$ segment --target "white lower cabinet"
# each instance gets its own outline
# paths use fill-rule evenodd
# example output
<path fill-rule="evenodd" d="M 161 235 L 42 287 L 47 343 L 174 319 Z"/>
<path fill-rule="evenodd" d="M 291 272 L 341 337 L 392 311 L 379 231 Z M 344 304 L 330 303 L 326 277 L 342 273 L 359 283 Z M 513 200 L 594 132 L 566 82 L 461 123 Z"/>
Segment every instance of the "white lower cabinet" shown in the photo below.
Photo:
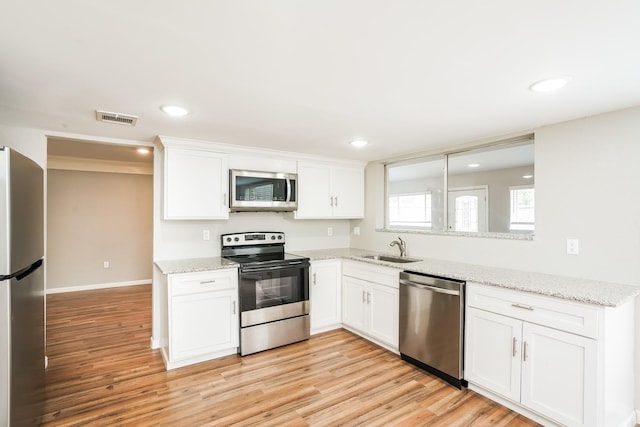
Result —
<path fill-rule="evenodd" d="M 599 307 L 468 283 L 467 294 L 465 358 L 465 376 L 472 388 L 487 391 L 493 396 L 506 399 L 524 410 L 525 415 L 542 416 L 538 421 L 549 425 L 584 426 L 620 426 L 633 425 L 633 400 L 625 395 L 633 392 L 633 386 L 626 377 L 633 368 L 633 359 L 618 352 L 632 351 L 633 344 L 625 343 L 633 334 L 633 301 L 622 308 Z M 553 328 L 566 322 L 568 329 L 580 330 L 581 334 Z"/>
<path fill-rule="evenodd" d="M 332 260 L 312 261 L 310 268 L 310 324 L 311 334 L 317 333 L 339 328 L 341 327 L 341 260 Z"/>
<path fill-rule="evenodd" d="M 398 341 L 399 297 L 398 282 L 399 270 L 350 261 L 345 261 L 343 267 L 343 296 L 342 319 L 344 327 L 376 343 L 397 353 L 398 349 Z"/>
<path fill-rule="evenodd" d="M 237 269 L 224 269 L 193 273 L 172 274 L 168 275 L 168 334 L 167 345 L 163 352 L 167 369 L 175 368 L 237 352 L 239 320 Z"/>

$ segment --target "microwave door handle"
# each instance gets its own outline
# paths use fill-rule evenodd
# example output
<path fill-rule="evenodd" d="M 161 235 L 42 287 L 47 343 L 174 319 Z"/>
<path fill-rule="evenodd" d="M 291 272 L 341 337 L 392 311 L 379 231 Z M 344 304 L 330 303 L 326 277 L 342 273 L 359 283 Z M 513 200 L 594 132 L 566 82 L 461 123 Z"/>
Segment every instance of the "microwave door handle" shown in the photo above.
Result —
<path fill-rule="evenodd" d="M 286 180 L 287 190 L 287 194 L 286 201 L 289 202 L 291 201 L 291 181 L 288 177 Z"/>

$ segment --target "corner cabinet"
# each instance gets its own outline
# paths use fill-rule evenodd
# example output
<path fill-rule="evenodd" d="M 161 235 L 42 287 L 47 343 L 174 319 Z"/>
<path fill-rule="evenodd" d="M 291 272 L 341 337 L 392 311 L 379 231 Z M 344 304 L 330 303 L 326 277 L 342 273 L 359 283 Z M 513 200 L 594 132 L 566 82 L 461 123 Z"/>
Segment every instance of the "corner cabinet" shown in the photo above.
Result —
<path fill-rule="evenodd" d="M 468 282 L 467 293 L 465 359 L 465 376 L 471 388 L 503 403 L 514 402 L 516 409 L 544 424 L 574 426 L 620 426 L 633 425 L 633 381 L 628 374 L 633 368 L 633 301 L 617 308 L 596 306 L 476 284 Z"/>
<path fill-rule="evenodd" d="M 202 149 L 186 148 L 171 145 L 165 147 L 164 158 L 164 219 L 200 220 L 227 219 L 229 215 L 228 202 L 228 174 L 227 155 Z"/>
<path fill-rule="evenodd" d="M 311 334 L 337 329 L 341 327 L 341 284 L 342 280 L 341 273 L 341 259 L 335 260 L 311 261 L 310 266 L 310 322 Z"/>
<path fill-rule="evenodd" d="M 399 270 L 355 261 L 344 261 L 343 266 L 342 301 L 343 299 L 342 314 L 343 327 L 360 335 L 398 354 L 399 336 Z"/>
<path fill-rule="evenodd" d="M 163 349 L 163 355 L 167 369 L 180 367 L 231 354 L 237 353 L 239 334 L 238 279 L 237 268 L 190 273 L 168 274 L 167 286 L 168 337 L 165 341 L 166 345 Z"/>
<path fill-rule="evenodd" d="M 309 162 L 298 162 L 298 207 L 296 213 L 296 219 L 360 218 L 364 217 L 364 167 L 340 166 Z"/>

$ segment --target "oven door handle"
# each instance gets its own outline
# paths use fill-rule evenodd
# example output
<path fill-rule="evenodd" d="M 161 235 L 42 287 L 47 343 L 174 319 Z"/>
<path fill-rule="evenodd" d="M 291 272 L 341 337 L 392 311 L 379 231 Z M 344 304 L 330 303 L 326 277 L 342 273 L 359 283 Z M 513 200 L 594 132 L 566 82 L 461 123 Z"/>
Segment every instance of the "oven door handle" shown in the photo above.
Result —
<path fill-rule="evenodd" d="M 287 264 L 280 265 L 268 267 L 256 266 L 241 267 L 240 272 L 262 271 L 269 271 L 286 269 L 294 267 L 302 266 L 309 263 L 302 261 L 304 262 L 294 262 Z"/>

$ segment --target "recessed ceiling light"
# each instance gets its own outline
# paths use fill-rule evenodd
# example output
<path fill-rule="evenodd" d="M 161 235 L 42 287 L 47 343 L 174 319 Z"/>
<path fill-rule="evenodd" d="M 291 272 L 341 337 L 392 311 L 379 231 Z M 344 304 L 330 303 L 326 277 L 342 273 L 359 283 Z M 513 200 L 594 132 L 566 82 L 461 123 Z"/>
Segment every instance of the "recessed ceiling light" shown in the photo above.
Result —
<path fill-rule="evenodd" d="M 533 178 L 533 175 L 523 175 L 522 178 L 526 179 L 530 179 Z"/>
<path fill-rule="evenodd" d="M 565 86 L 569 82 L 570 78 L 568 77 L 557 77 L 543 80 L 533 83 L 529 88 L 531 91 L 544 93 L 551 92 L 558 90 Z"/>
<path fill-rule="evenodd" d="M 468 164 L 468 167 L 472 168 L 476 168 L 480 166 L 478 163 L 470 163 L 472 164 Z"/>
<path fill-rule="evenodd" d="M 188 110 L 182 107 L 173 105 L 166 105 L 161 107 L 161 110 L 167 114 L 176 117 L 181 117 L 186 115 L 190 112 Z"/>
<path fill-rule="evenodd" d="M 368 141 L 364 140 L 353 140 L 355 141 L 351 141 L 350 144 L 351 145 L 355 147 L 363 147 L 367 145 L 368 143 Z"/>
<path fill-rule="evenodd" d="M 147 148 L 146 148 L 140 147 L 142 148 L 138 148 L 137 151 L 140 154 L 147 154 L 151 151 Z"/>

